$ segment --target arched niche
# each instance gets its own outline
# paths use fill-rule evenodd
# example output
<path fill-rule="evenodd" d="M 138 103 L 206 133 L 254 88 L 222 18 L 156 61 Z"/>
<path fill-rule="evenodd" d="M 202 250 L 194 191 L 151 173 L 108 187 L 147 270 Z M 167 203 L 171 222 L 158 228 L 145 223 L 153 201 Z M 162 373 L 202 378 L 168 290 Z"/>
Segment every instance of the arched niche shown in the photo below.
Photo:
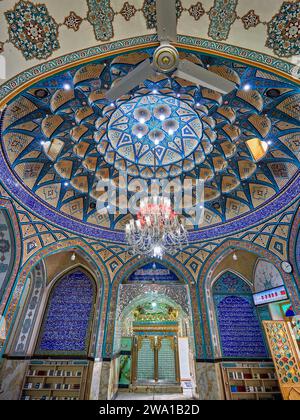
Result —
<path fill-rule="evenodd" d="M 296 296 L 300 294 L 300 209 L 299 204 L 293 220 L 291 228 L 289 234 L 289 261 L 292 265 L 293 271 L 290 277 L 294 279 L 295 284 L 297 288 Z M 293 296 L 289 291 L 289 296 L 293 304 L 293 307 L 297 315 L 300 313 L 300 305 L 299 298 L 298 302 L 293 302 Z"/>
<path fill-rule="evenodd" d="M 82 267 L 77 267 L 61 276 L 52 286 L 49 292 L 47 302 L 36 345 L 35 354 L 41 356 L 82 356 L 87 357 L 90 351 L 94 319 L 94 314 L 97 292 L 96 284 L 90 273 Z"/>
<path fill-rule="evenodd" d="M 35 265 L 29 275 L 24 287 L 20 304 L 23 309 L 16 322 L 17 329 L 13 335 L 15 338 L 10 350 L 10 354 L 16 356 L 26 356 L 30 351 L 30 344 L 38 317 L 39 310 L 41 306 L 42 299 L 46 286 L 46 272 L 44 262 L 41 261 Z"/>
<path fill-rule="evenodd" d="M 202 319 L 202 325 L 204 337 L 206 356 L 210 358 L 217 358 L 221 357 L 220 348 L 218 337 L 215 333 L 217 330 L 214 307 L 212 296 L 212 286 L 217 277 L 216 273 L 219 274 L 223 263 L 223 271 L 229 270 L 235 273 L 244 279 L 248 280 L 254 292 L 253 277 L 253 270 L 250 278 L 246 272 L 241 275 L 242 270 L 238 264 L 240 263 L 245 266 L 246 258 L 240 258 L 240 251 L 243 251 L 243 255 L 250 256 L 254 270 L 256 260 L 260 258 L 264 259 L 272 263 L 279 271 L 283 279 L 294 309 L 297 312 L 299 305 L 298 291 L 291 275 L 287 274 L 282 270 L 281 265 L 282 260 L 278 257 L 268 250 L 253 243 L 241 240 L 230 239 L 223 242 L 211 255 L 203 265 L 199 274 L 199 280 L 198 285 L 199 289 L 198 293 L 200 304 Z M 235 252 L 238 257 L 238 261 L 234 263 L 233 256 Z M 225 267 L 226 259 L 231 261 L 230 266 Z"/>
<path fill-rule="evenodd" d="M 299 278 L 300 276 L 300 229 L 299 229 L 296 242 L 295 251 L 295 256 L 296 266 L 298 273 Z"/>
<path fill-rule="evenodd" d="M 13 285 L 16 276 L 20 261 L 21 251 L 21 244 L 20 235 L 17 217 L 12 204 L 8 201 L 4 199 L 0 199 L 0 315 L 3 313 Z"/>
<path fill-rule="evenodd" d="M 116 329 L 117 327 L 116 322 L 118 318 L 118 306 L 120 299 L 120 289 L 124 283 L 125 284 L 132 274 L 147 264 L 155 262 L 159 264 L 163 264 L 164 267 L 172 272 L 177 277 L 179 284 L 182 287 L 186 288 L 186 294 L 190 302 L 190 309 L 191 307 L 190 317 L 192 328 L 193 341 L 196 357 L 202 353 L 202 338 L 201 323 L 200 319 L 197 299 L 196 286 L 194 280 L 186 267 L 170 256 L 166 255 L 163 261 L 150 259 L 140 259 L 136 257 L 127 262 L 117 273 L 111 286 L 109 308 L 107 315 L 106 323 L 105 346 L 103 346 L 103 357 L 108 359 L 114 355 L 114 346 Z M 134 291 L 135 296 L 133 298 L 137 296 L 137 287 Z M 143 289 L 147 288 L 147 284 L 143 284 Z M 168 284 L 161 286 L 168 288 Z"/>
<path fill-rule="evenodd" d="M 253 301 L 253 291 L 249 283 L 236 274 L 230 271 L 226 271 L 217 278 L 212 287 L 212 294 L 215 312 L 216 322 L 219 334 L 219 339 L 221 354 L 222 358 L 239 359 L 266 359 L 268 356 L 261 323 Z"/>
<path fill-rule="evenodd" d="M 185 323 L 186 327 L 187 335 L 190 339 L 190 344 L 194 349 L 194 338 L 192 320 L 192 312 L 188 290 L 185 284 L 179 280 L 177 276 L 171 271 L 159 264 L 160 268 L 159 270 L 168 272 L 162 274 L 161 280 L 157 279 L 154 283 L 140 280 L 140 277 L 149 277 L 136 275 L 136 272 L 132 273 L 119 287 L 119 292 L 116 316 L 114 344 L 114 353 L 118 353 L 120 349 L 120 339 L 124 326 L 124 322 L 130 322 L 130 318 L 134 309 L 150 301 L 154 301 L 158 304 L 161 302 L 167 303 L 178 310 L 180 314 L 180 319 Z M 140 271 L 144 271 L 145 267 L 141 267 Z"/>
<path fill-rule="evenodd" d="M 272 263 L 268 261 L 263 259 L 259 259 L 256 264 L 254 272 L 254 289 L 255 293 L 256 293 L 282 286 L 284 283 L 283 279 L 279 271 Z"/>
<path fill-rule="evenodd" d="M 5 352 L 6 356 L 14 356 L 16 346 L 20 333 L 20 329 L 24 322 L 26 312 L 29 299 L 28 297 L 32 282 L 32 272 L 37 265 L 42 262 L 45 270 L 45 287 L 42 295 L 34 330 L 26 354 L 19 354 L 15 356 L 21 357 L 25 355 L 31 357 L 35 347 L 37 333 L 44 311 L 48 295 L 53 283 L 64 274 L 71 269 L 81 266 L 91 274 L 97 284 L 97 299 L 95 307 L 95 316 L 99 322 L 94 322 L 93 337 L 93 344 L 90 357 L 101 357 L 105 325 L 107 300 L 109 285 L 109 279 L 107 271 L 102 261 L 95 253 L 91 247 L 83 240 L 77 238 L 60 242 L 50 245 L 33 255 L 29 261 L 25 264 L 19 274 L 17 286 L 8 309 L 11 315 L 6 320 L 8 336 Z M 49 270 L 49 265 L 53 266 L 54 261 L 55 269 Z M 70 260 L 73 254 L 76 256 L 75 261 Z M 17 301 L 16 308 L 13 303 Z"/>

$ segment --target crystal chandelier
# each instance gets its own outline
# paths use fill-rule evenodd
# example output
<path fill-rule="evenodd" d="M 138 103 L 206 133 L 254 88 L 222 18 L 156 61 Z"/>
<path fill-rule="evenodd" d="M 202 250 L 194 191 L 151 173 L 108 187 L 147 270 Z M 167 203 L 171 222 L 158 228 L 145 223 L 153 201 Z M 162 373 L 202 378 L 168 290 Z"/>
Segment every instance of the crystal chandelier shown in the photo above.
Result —
<path fill-rule="evenodd" d="M 128 244 L 128 250 L 131 255 L 137 255 L 149 257 L 162 258 L 165 253 L 174 254 L 182 250 L 184 246 L 188 244 L 188 237 L 186 229 L 172 208 L 170 199 L 164 197 L 152 196 L 141 200 L 139 212 L 137 216 L 137 220 L 131 220 L 126 226 L 126 237 Z"/>

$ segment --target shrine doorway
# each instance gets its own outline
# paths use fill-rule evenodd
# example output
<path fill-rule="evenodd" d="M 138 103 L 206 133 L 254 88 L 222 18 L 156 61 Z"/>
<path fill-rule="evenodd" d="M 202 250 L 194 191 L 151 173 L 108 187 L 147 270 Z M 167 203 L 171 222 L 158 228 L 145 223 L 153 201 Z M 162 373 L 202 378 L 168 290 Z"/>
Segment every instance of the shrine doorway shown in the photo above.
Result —
<path fill-rule="evenodd" d="M 120 353 L 120 363 L 119 390 L 129 390 L 133 392 L 181 393 L 187 388 L 191 393 L 194 388 L 195 369 L 194 342 L 191 311 L 188 286 L 181 282 L 174 274 L 159 263 L 154 263 L 140 269 L 136 272 L 120 286 L 115 339 L 115 347 Z"/>

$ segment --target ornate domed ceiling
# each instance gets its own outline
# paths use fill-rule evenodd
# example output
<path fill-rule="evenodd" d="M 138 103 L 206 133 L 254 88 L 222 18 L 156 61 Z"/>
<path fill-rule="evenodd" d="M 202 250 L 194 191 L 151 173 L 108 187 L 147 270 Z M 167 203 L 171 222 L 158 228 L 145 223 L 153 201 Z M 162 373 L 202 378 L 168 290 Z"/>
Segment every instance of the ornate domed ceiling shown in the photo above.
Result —
<path fill-rule="evenodd" d="M 201 229 L 241 218 L 269 205 L 275 197 L 280 196 L 299 174 L 300 136 L 299 88 L 278 76 L 225 59 L 181 51 L 182 56 L 234 82 L 238 88 L 226 96 L 205 88 L 200 88 L 180 79 L 173 79 L 163 75 L 147 80 L 135 90 L 110 105 L 105 98 L 105 92 L 116 79 L 125 75 L 154 51 L 149 50 L 95 62 L 53 76 L 40 82 L 22 93 L 9 104 L 2 117 L 2 147 L 12 173 L 7 176 L 16 176 L 31 196 L 59 214 L 83 222 L 89 227 L 96 226 L 113 229 L 123 229 L 129 216 L 96 211 L 96 201 L 100 195 L 96 188 L 98 180 L 110 178 L 119 181 L 120 172 L 125 171 L 130 181 L 139 177 L 149 182 L 153 179 L 202 179 L 205 183 L 205 207 L 204 220 Z M 256 222 L 263 216 L 262 212 L 257 215 Z"/>

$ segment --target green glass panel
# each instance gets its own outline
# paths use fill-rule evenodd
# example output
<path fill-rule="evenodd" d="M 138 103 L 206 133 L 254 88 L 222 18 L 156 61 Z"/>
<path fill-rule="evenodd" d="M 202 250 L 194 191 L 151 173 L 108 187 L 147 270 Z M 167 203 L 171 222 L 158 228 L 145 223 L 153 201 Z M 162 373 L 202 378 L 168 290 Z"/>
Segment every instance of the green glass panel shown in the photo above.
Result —
<path fill-rule="evenodd" d="M 161 347 L 158 354 L 158 379 L 161 381 L 172 382 L 176 382 L 176 378 L 175 357 L 174 350 L 169 339 L 162 339 L 161 343 Z"/>
<path fill-rule="evenodd" d="M 137 373 L 137 380 L 141 382 L 146 381 L 154 380 L 154 352 L 151 346 L 151 340 L 146 338 L 142 340 L 142 345 L 138 352 Z"/>

